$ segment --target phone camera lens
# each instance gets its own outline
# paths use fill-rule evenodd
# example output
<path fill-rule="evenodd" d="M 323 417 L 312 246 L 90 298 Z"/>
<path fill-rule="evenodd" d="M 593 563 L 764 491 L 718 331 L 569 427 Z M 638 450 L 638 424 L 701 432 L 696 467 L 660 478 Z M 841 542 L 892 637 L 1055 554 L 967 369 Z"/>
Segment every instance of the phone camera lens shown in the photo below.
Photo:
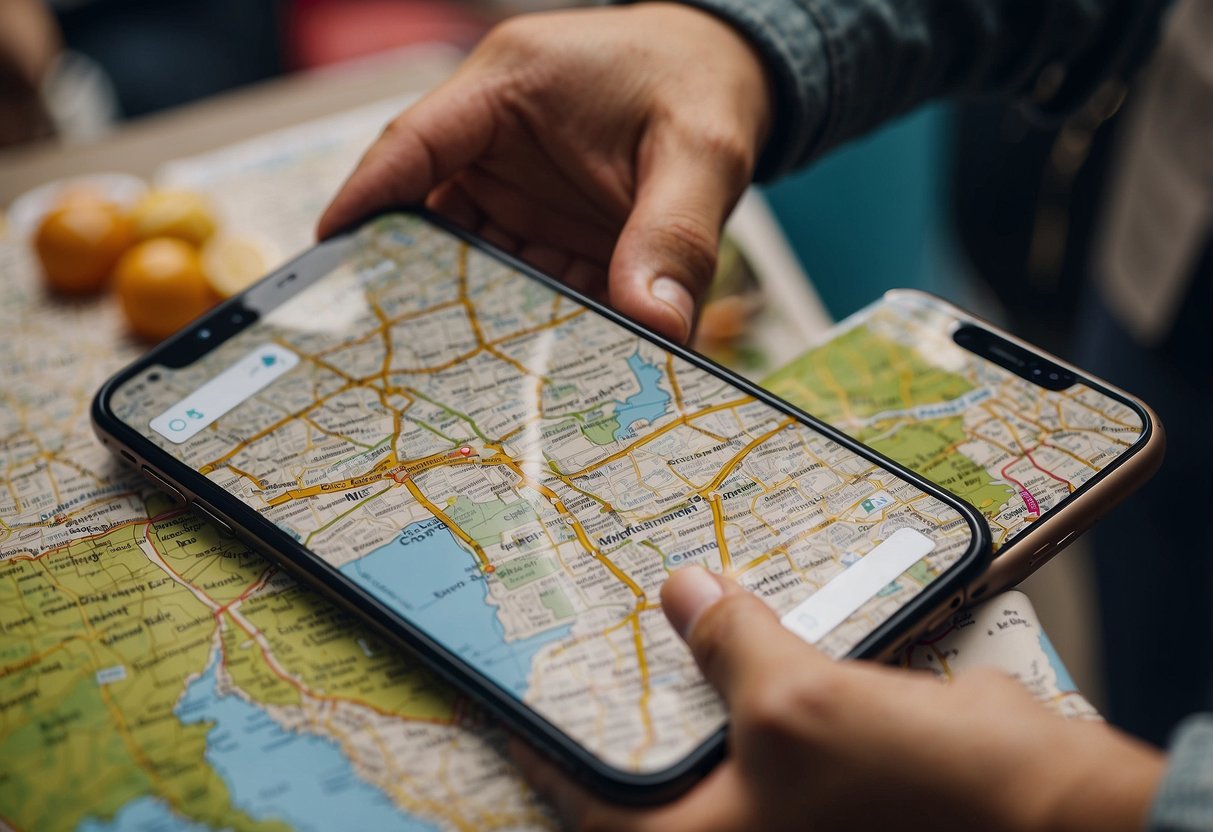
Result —
<path fill-rule="evenodd" d="M 1060 375 L 1057 371 L 1053 371 L 1049 373 L 1048 378 L 1052 381 L 1056 382 L 1056 381 L 1060 380 Z"/>
<path fill-rule="evenodd" d="M 197 331 L 197 337 L 201 340 L 208 340 L 211 336 L 211 332 L 209 328 L 203 328 Z"/>
<path fill-rule="evenodd" d="M 244 317 L 242 313 L 237 312 L 232 314 L 230 319 L 233 324 L 240 324 L 244 322 Z"/>
<path fill-rule="evenodd" d="M 1039 367 L 1032 367 L 1032 375 L 1038 377 L 1043 374 L 1043 370 Z"/>

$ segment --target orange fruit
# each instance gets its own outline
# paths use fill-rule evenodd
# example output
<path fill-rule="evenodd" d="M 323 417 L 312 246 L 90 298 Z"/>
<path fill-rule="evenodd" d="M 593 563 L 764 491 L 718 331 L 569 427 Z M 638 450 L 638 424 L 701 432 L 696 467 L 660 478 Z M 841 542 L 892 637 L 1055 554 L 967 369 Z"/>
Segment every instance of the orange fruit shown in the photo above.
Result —
<path fill-rule="evenodd" d="M 149 239 L 155 237 L 176 237 L 199 247 L 214 234 L 216 227 L 214 213 L 210 204 L 203 196 L 189 191 L 164 190 L 149 192 L 137 202 L 131 212 L 131 217 L 138 239 Z"/>
<path fill-rule="evenodd" d="M 131 225 L 118 206 L 98 199 L 74 198 L 48 213 L 38 226 L 34 239 L 34 245 L 47 282 L 55 291 L 70 295 L 84 295 L 98 292 L 105 286 L 116 262 L 134 241 Z"/>
<path fill-rule="evenodd" d="M 164 237 L 144 241 L 131 248 L 119 261 L 115 269 L 115 286 L 121 305 L 131 329 L 139 336 L 150 341 L 162 340 L 211 307 L 217 300 L 206 279 L 197 250 L 189 244 L 179 239 Z"/>

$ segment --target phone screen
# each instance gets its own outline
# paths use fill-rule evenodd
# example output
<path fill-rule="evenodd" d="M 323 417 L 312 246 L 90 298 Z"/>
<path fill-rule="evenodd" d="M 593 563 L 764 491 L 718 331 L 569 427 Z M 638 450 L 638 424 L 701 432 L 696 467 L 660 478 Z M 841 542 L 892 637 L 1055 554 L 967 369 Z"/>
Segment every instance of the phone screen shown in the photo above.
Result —
<path fill-rule="evenodd" d="M 989 522 L 996 551 L 1006 545 L 1131 450 L 1142 439 L 1145 430 L 1141 414 L 1125 400 L 1067 373 L 1061 390 L 1047 368 L 1023 376 L 958 344 L 954 336 L 960 326 L 970 323 L 945 304 L 917 293 L 895 292 L 837 325 L 829 341 L 799 358 L 763 383 L 772 391 L 930 479 L 979 509 Z"/>
<path fill-rule="evenodd" d="M 147 366 L 115 389 L 110 406 L 122 421 L 256 511 L 382 604 L 613 767 L 632 772 L 659 772 L 685 757 L 721 729 L 725 712 L 660 610 L 659 586 L 671 571 L 692 564 L 733 575 L 772 604 L 788 626 L 835 657 L 845 654 L 974 552 L 974 523 L 957 509 L 817 430 L 418 216 L 391 213 L 346 238 L 336 267 L 302 281 L 301 290 L 186 367 Z"/>

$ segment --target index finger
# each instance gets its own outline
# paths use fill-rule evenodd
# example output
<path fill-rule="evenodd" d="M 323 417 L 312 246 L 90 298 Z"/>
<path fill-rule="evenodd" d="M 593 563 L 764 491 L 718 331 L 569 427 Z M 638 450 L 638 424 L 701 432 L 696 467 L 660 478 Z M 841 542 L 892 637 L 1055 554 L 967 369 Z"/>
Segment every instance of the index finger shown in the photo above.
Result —
<path fill-rule="evenodd" d="M 459 73 L 428 94 L 393 120 L 368 150 L 328 206 L 318 223 L 317 237 L 323 239 L 377 211 L 394 206 L 421 202 L 438 185 L 481 156 L 488 148 L 493 136 L 493 109 L 489 85 Z"/>

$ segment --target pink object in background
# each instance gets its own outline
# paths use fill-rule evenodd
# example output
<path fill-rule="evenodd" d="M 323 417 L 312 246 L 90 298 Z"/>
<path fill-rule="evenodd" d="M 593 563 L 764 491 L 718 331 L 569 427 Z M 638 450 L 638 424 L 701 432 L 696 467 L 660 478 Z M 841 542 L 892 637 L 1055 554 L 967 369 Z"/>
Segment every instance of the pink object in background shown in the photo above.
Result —
<path fill-rule="evenodd" d="M 468 49 L 489 29 L 490 21 L 468 4 L 438 0 L 294 0 L 287 15 L 286 38 L 287 58 L 293 69 L 306 69 L 334 64 L 412 45 L 427 43 L 445 43 Z"/>

